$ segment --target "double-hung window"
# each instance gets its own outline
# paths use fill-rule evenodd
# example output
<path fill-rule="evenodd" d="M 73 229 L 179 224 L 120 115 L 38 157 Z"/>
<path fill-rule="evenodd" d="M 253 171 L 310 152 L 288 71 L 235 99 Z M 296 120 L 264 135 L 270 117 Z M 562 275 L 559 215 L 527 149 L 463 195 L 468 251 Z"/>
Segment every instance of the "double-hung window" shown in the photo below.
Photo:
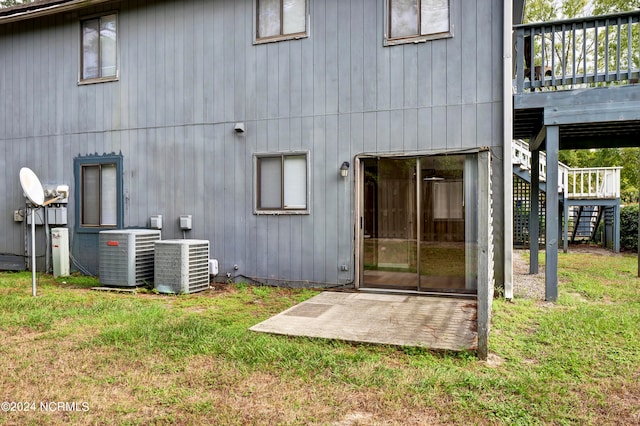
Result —
<path fill-rule="evenodd" d="M 286 154 L 272 154 L 256 156 L 257 181 L 256 212 L 261 213 L 267 212 L 272 213 L 282 212 L 291 213 L 308 213 L 308 168 L 307 155 L 303 153 L 288 153 Z"/>
<path fill-rule="evenodd" d="M 118 228 L 122 226 L 123 209 L 122 204 L 122 157 L 114 155 L 106 156 L 76 158 L 75 163 L 75 169 L 77 186 L 76 197 L 77 206 L 76 210 L 80 229 Z"/>
<path fill-rule="evenodd" d="M 295 38 L 307 37 L 307 10 L 306 0 L 256 0 L 256 43 Z"/>
<path fill-rule="evenodd" d="M 387 34 L 385 39 L 387 44 L 394 44 L 398 43 L 420 41 L 451 36 L 450 29 L 450 9 L 449 0 L 388 0 L 387 7 L 387 19 L 388 23 Z"/>
<path fill-rule="evenodd" d="M 88 19 L 81 22 L 82 53 L 81 56 L 81 81 L 83 82 L 102 79 L 107 80 L 112 80 L 117 78 L 117 14 L 110 14 L 104 16 Z"/>

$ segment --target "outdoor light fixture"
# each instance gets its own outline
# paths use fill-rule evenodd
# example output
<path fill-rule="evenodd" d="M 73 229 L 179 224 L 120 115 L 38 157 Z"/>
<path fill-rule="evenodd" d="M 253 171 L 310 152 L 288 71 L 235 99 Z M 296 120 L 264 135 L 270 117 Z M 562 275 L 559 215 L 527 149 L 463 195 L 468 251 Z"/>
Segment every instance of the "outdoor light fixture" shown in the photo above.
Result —
<path fill-rule="evenodd" d="M 340 175 L 343 177 L 347 177 L 348 175 L 350 164 L 351 163 L 344 161 L 346 162 L 343 162 L 340 168 Z"/>

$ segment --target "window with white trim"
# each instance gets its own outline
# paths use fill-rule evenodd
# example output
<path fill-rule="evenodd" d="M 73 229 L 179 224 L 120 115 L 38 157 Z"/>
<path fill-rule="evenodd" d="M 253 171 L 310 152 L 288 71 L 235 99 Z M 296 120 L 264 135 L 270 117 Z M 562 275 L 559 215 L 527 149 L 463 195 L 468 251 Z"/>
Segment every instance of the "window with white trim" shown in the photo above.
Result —
<path fill-rule="evenodd" d="M 257 175 L 257 187 L 256 208 L 257 212 L 273 211 L 292 212 L 306 212 L 308 208 L 308 192 L 307 155 L 299 153 L 286 154 L 256 156 Z"/>
<path fill-rule="evenodd" d="M 299 38 L 307 36 L 306 9 L 306 0 L 256 0 L 256 42 L 281 40 L 282 39 Z"/>
<path fill-rule="evenodd" d="M 112 80 L 117 78 L 117 14 L 111 14 L 103 16 L 97 17 L 81 21 L 82 54 L 81 52 L 81 81 L 87 81 L 104 79 L 105 80 Z"/>
<path fill-rule="evenodd" d="M 388 24 L 386 41 L 388 44 L 418 41 L 451 36 L 450 31 L 450 11 L 449 0 L 388 0 L 387 8 L 388 20 Z"/>

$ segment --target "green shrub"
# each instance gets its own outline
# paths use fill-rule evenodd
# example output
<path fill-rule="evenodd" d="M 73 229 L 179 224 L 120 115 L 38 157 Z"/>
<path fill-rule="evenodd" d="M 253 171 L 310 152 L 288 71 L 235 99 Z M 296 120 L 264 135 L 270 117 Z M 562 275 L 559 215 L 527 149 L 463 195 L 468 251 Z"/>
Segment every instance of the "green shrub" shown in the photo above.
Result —
<path fill-rule="evenodd" d="M 634 252 L 638 252 L 638 219 L 639 209 L 638 204 L 631 204 L 621 208 L 620 222 L 621 222 L 620 236 L 621 238 L 620 243 L 621 249 L 630 250 Z"/>

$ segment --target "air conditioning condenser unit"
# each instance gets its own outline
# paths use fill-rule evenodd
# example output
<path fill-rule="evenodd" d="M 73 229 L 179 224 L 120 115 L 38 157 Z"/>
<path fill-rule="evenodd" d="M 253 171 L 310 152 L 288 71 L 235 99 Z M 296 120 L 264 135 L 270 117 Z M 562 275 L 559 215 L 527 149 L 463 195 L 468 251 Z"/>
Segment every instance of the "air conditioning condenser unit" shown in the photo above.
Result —
<path fill-rule="evenodd" d="M 154 278 L 154 243 L 161 238 L 161 230 L 137 229 L 128 229 L 124 230 L 108 230 L 99 232 L 99 280 L 102 285 L 111 286 L 133 287 L 145 285 L 152 282 Z"/>
<path fill-rule="evenodd" d="M 158 292 L 176 294 L 198 292 L 209 288 L 209 240 L 184 239 L 164 240 L 155 242 L 155 264 L 154 287 Z"/>

